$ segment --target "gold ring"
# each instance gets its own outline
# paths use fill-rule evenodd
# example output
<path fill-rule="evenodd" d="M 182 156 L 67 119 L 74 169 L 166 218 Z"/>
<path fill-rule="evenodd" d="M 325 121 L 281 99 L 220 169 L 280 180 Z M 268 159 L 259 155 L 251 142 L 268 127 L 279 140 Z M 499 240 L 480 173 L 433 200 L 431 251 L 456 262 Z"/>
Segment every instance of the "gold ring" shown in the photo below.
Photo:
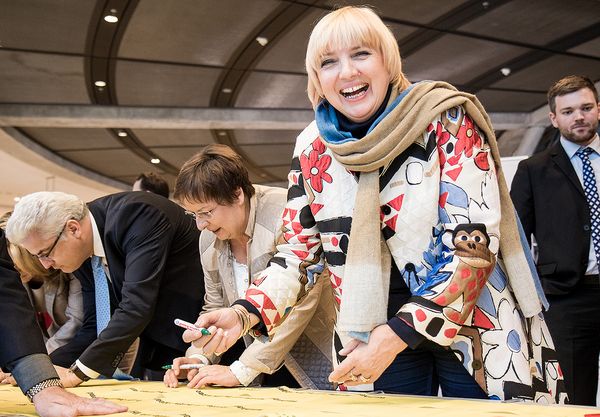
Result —
<path fill-rule="evenodd" d="M 361 382 L 366 383 L 370 382 L 371 378 L 372 377 L 364 377 L 363 375 L 359 375 L 359 377 L 357 378 L 359 378 Z"/>
<path fill-rule="evenodd" d="M 353 381 L 357 381 L 358 379 L 356 375 L 355 376 L 351 370 L 350 372 L 350 380 Z"/>

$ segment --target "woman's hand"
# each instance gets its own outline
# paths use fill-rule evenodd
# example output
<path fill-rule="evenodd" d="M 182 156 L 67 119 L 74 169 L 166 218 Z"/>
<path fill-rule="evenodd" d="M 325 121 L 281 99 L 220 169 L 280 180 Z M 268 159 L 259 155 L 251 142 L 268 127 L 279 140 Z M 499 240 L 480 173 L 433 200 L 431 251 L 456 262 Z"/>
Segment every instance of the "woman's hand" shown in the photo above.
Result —
<path fill-rule="evenodd" d="M 211 335 L 204 335 L 199 331 L 193 331 L 187 330 L 182 334 L 183 340 L 187 343 L 192 343 L 194 347 L 201 349 L 205 355 L 215 354 L 220 355 L 230 348 L 240 337 L 243 329 L 237 313 L 231 308 L 225 308 L 202 314 L 195 323 L 197 327 L 204 327 L 210 331 Z M 258 321 L 254 315 L 250 315 L 257 321 Z"/>
<path fill-rule="evenodd" d="M 200 359 L 196 358 L 180 357 L 173 360 L 173 365 L 172 369 L 167 370 L 164 376 L 163 380 L 166 386 L 172 388 L 176 388 L 178 385 L 178 379 L 183 379 L 187 377 L 189 379 L 196 375 L 199 369 L 180 369 L 180 365 L 187 364 L 199 364 L 203 363 Z"/>
<path fill-rule="evenodd" d="M 359 385 L 376 381 L 392 362 L 397 355 L 404 350 L 407 346 L 386 323 L 377 327 L 372 331 L 369 340 L 368 344 L 354 340 L 349 343 L 346 348 L 341 350 L 339 354 L 348 356 L 341 363 L 334 367 L 334 371 L 330 375 L 328 380 L 332 382 L 343 383 L 348 386 Z"/>
<path fill-rule="evenodd" d="M 188 374 L 189 383 L 186 386 L 190 388 L 201 388 L 210 385 L 217 385 L 225 387 L 232 387 L 239 386 L 240 382 L 230 370 L 229 366 L 215 365 L 210 365 L 197 370 L 198 372 L 192 377 Z"/>

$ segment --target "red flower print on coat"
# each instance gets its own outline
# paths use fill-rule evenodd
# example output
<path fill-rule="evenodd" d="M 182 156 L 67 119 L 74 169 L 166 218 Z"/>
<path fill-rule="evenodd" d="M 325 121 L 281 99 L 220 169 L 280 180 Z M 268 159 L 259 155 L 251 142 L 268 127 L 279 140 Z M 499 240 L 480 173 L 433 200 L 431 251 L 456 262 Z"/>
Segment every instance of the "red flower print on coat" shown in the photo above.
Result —
<path fill-rule="evenodd" d="M 443 169 L 445 165 L 447 157 L 444 146 L 448 143 L 451 137 L 450 133 L 444 130 L 443 125 L 439 122 L 438 122 L 435 129 L 435 133 L 437 145 L 438 153 L 440 164 L 441 169 Z M 428 128 L 429 133 L 434 130 L 433 124 L 430 124 Z"/>
<path fill-rule="evenodd" d="M 463 153 L 467 157 L 472 158 L 474 148 L 481 148 L 482 144 L 481 138 L 476 130 L 473 122 L 469 116 L 465 116 L 463 120 L 463 124 L 459 129 L 456 136 L 457 140 L 454 149 L 455 156 L 447 160 L 450 165 L 454 165 L 458 163 Z"/>
<path fill-rule="evenodd" d="M 323 188 L 323 182 L 332 183 L 332 177 L 326 171 L 331 164 L 331 156 L 323 154 L 326 148 L 319 138 L 311 144 L 313 149 L 309 153 L 307 157 L 304 153 L 300 157 L 300 162 L 304 178 L 309 181 L 312 188 L 317 192 L 322 192 Z"/>

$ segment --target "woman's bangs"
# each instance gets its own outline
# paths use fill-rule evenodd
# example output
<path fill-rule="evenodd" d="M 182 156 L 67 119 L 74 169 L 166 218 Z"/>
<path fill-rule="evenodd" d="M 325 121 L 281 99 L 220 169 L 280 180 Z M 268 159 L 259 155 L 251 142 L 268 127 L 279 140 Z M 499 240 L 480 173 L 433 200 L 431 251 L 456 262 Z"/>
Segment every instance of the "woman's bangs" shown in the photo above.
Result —
<path fill-rule="evenodd" d="M 374 34 L 369 26 L 357 19 L 349 19 L 339 18 L 324 27 L 315 40 L 316 41 L 315 50 L 319 52 L 315 55 L 319 61 L 329 53 L 337 49 L 341 49 L 352 48 L 358 46 L 379 49 L 378 37 Z M 316 63 L 318 68 L 320 63 Z"/>

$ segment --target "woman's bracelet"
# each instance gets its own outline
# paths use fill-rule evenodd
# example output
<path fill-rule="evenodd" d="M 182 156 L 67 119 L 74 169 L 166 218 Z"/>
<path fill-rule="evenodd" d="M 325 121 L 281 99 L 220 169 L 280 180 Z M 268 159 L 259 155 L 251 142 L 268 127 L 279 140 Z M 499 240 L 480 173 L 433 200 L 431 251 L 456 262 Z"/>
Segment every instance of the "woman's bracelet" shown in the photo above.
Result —
<path fill-rule="evenodd" d="M 251 319 L 250 314 L 242 305 L 234 304 L 231 308 L 235 311 L 242 326 L 242 331 L 238 339 L 242 337 L 247 334 L 250 330 L 251 326 Z"/>

